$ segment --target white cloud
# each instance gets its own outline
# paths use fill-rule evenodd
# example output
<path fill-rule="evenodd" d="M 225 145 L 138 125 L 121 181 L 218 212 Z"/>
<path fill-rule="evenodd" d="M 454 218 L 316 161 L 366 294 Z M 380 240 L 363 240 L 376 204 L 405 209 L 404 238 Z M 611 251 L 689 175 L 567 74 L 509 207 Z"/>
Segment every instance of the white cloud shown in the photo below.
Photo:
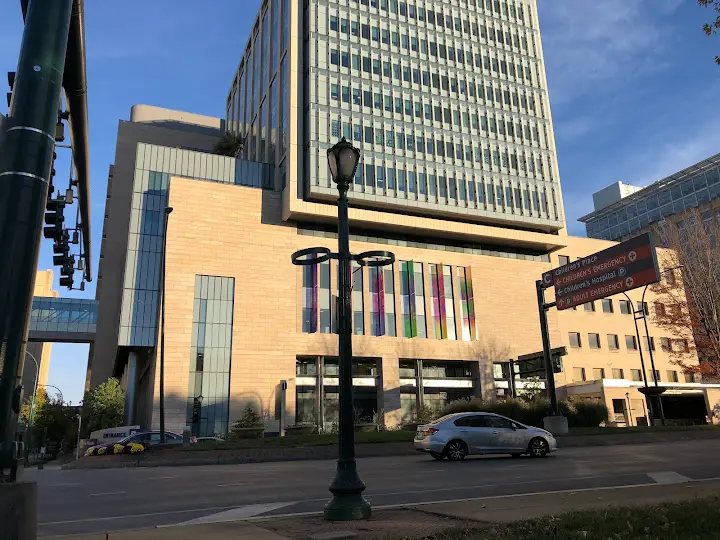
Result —
<path fill-rule="evenodd" d="M 664 67 L 663 54 L 671 44 L 672 33 L 668 32 L 668 23 L 661 17 L 674 13 L 682 0 L 543 0 L 539 2 L 540 22 L 552 101 L 556 104 L 570 101 L 591 92 L 597 92 L 604 88 L 611 89 L 614 83 L 620 81 L 631 75 L 635 77 Z"/>

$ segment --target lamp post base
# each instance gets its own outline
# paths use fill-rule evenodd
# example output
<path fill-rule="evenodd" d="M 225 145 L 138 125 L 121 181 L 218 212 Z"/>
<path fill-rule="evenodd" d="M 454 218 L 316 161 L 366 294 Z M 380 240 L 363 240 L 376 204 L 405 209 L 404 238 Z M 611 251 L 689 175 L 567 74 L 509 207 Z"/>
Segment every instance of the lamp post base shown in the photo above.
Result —
<path fill-rule="evenodd" d="M 326 505 L 324 511 L 324 519 L 330 521 L 342 521 L 365 520 L 369 519 L 372 514 L 372 509 L 370 503 L 359 493 L 354 494 L 334 494 L 332 498 Z"/>
<path fill-rule="evenodd" d="M 357 474 L 356 463 L 354 459 L 342 459 L 338 460 L 336 475 L 329 489 L 333 495 L 332 499 L 326 504 L 324 511 L 325 519 L 331 521 L 345 521 L 369 519 L 373 513 L 370 504 L 361 494 L 367 488 Z"/>

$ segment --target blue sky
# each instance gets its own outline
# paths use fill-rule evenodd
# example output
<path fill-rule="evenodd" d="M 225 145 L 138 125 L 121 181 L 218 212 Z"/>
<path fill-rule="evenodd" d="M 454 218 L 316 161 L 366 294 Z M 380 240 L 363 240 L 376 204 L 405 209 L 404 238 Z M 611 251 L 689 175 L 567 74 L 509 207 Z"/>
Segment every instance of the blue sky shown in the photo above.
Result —
<path fill-rule="evenodd" d="M 720 89 L 720 69 L 712 61 L 720 51 L 720 39 L 703 36 L 701 26 L 711 13 L 686 0 L 538 0 L 549 86 L 568 226 L 572 234 L 584 235 L 584 228 L 575 220 L 592 209 L 591 193 L 617 180 L 643 186 L 720 151 L 720 112 L 716 105 Z M 113 162 L 117 121 L 128 118 L 131 105 L 143 103 L 222 117 L 227 91 L 261 0 L 213 0 L 202 4 L 189 0 L 125 0 L 121 2 L 86 2 L 86 18 L 92 194 L 94 269 L 97 269 L 108 166 Z M 86 346 L 55 344 L 48 383 L 61 387 L 66 398 L 76 403 L 81 399 L 87 358 Z M 5 3 L 0 21 L 0 72 L 15 70 L 22 30 L 19 1 L 11 0 Z M 57 186 L 67 179 L 69 158 L 64 150 L 59 155 Z M 51 268 L 51 243 L 43 242 L 39 268 Z M 61 291 L 62 296 L 94 297 L 94 282 L 84 293 Z"/>

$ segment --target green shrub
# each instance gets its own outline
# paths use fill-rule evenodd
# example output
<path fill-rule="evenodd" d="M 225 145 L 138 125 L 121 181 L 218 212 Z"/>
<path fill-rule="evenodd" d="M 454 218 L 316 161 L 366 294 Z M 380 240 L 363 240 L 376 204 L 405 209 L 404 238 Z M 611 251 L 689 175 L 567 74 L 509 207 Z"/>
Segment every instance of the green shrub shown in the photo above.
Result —
<path fill-rule="evenodd" d="M 232 427 L 234 429 L 238 429 L 262 427 L 264 423 L 261 416 L 256 412 L 252 406 L 249 403 L 244 409 L 241 415 Z"/>
<path fill-rule="evenodd" d="M 570 427 L 596 427 L 603 423 L 608 421 L 609 417 L 609 412 L 607 407 L 602 401 L 595 399 L 583 399 L 570 402 L 575 410 L 575 414 L 568 417 L 568 422 Z"/>
<path fill-rule="evenodd" d="M 520 399 L 509 399 L 492 402 L 485 402 L 478 398 L 456 400 L 448 403 L 442 411 L 441 415 L 465 412 L 487 412 L 502 415 L 528 425 L 543 428 L 543 419 L 551 413 L 548 399 L 537 399 L 530 402 Z M 560 414 L 568 418 L 569 427 L 597 427 L 608 419 L 608 411 L 606 406 L 598 400 L 576 400 L 572 401 L 562 400 L 558 403 Z"/>
<path fill-rule="evenodd" d="M 440 416 L 442 416 L 436 410 L 426 405 L 422 405 L 419 409 L 416 415 L 415 420 L 418 425 L 427 424 L 431 422 Z"/>

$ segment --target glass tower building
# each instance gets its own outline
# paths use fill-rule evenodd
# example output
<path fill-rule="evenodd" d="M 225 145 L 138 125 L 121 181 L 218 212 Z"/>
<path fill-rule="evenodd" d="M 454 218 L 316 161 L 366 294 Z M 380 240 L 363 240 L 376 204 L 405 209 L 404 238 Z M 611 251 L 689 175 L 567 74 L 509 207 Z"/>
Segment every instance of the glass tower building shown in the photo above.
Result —
<path fill-rule="evenodd" d="M 578 219 L 586 225 L 587 237 L 610 240 L 622 240 L 639 234 L 651 226 L 660 222 L 667 217 L 697 208 L 701 211 L 704 219 L 708 219 L 711 212 L 710 203 L 720 198 L 720 154 L 716 154 L 683 170 L 623 197 L 610 204 L 601 207 Z"/>
<path fill-rule="evenodd" d="M 268 0 L 262 5 L 227 98 L 226 126 L 245 137 L 244 158 L 278 165 L 278 182 L 284 189 L 288 174 L 298 174 L 296 198 L 320 203 L 335 200 L 336 193 L 326 163 L 326 149 L 344 136 L 361 150 L 362 159 L 350 197 L 354 207 L 549 233 L 564 229 L 564 217 L 537 12 L 534 0 L 412 0 L 332 0 L 328 1 Z"/>

